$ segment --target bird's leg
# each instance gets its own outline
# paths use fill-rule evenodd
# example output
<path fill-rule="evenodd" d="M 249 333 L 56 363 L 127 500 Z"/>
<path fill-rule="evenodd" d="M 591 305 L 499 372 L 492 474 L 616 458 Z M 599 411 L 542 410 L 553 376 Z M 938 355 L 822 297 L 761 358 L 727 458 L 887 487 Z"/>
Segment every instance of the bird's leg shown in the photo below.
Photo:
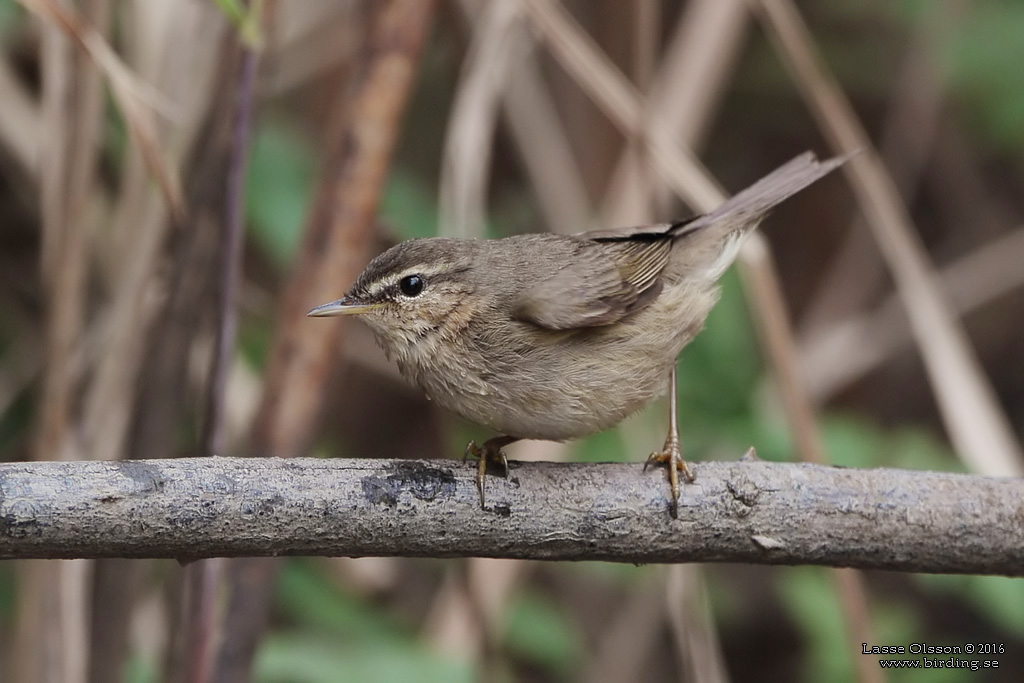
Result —
<path fill-rule="evenodd" d="M 502 466 L 506 479 L 508 475 L 508 462 L 502 448 L 521 439 L 519 437 L 507 436 L 500 436 L 488 440 L 481 446 L 477 446 L 475 441 L 470 441 L 464 453 L 463 460 L 470 455 L 478 458 L 477 486 L 480 497 L 481 507 L 484 508 L 484 483 L 488 462 L 493 462 Z"/>
<path fill-rule="evenodd" d="M 676 386 L 676 369 L 673 365 L 670 377 L 670 418 L 669 431 L 662 450 L 651 454 L 645 463 L 644 470 L 652 463 L 668 463 L 668 474 L 671 487 L 673 503 L 671 512 L 674 518 L 678 513 L 678 507 L 680 492 L 678 472 L 682 472 L 687 482 L 694 482 L 695 474 L 682 457 L 678 432 Z"/>

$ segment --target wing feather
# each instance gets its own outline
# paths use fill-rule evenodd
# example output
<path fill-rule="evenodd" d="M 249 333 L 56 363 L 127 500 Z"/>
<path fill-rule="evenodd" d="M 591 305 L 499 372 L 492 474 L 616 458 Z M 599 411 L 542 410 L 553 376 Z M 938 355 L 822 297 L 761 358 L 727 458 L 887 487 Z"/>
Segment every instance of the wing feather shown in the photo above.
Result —
<path fill-rule="evenodd" d="M 654 300 L 662 287 L 659 278 L 668 261 L 672 237 L 665 235 L 653 239 L 647 238 L 608 242 L 580 239 L 578 251 L 572 260 L 555 275 L 537 283 L 523 293 L 513 309 L 516 318 L 551 330 L 564 330 L 612 324 Z"/>

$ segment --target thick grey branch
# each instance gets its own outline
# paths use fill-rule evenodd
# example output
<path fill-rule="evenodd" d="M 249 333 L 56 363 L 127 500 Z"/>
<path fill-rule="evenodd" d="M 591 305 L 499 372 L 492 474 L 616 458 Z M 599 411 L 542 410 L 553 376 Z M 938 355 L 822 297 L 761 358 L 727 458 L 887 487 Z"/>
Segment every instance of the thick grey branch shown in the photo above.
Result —
<path fill-rule="evenodd" d="M 481 511 L 474 480 L 475 464 L 437 461 L 206 458 L 115 462 L 43 462 L 0 465 L 0 558 L 147 557 L 195 557 L 294 554 L 347 556 L 392 555 L 446 557 L 469 556 L 634 562 L 724 561 L 781 564 L 803 563 L 912 571 L 1024 575 L 1024 480 L 897 470 L 860 470 L 754 461 L 697 463 L 697 481 L 684 487 L 677 519 L 671 518 L 663 469 L 642 470 L 639 464 L 570 464 L 510 462 L 510 477 L 487 476 L 487 509 Z"/>

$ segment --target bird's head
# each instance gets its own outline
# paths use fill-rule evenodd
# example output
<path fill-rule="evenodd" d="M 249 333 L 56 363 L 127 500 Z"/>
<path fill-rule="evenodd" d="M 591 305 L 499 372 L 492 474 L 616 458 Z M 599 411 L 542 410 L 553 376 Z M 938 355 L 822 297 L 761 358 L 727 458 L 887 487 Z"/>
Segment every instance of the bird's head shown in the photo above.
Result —
<path fill-rule="evenodd" d="M 411 240 L 398 244 L 371 261 L 344 297 L 312 309 L 307 315 L 315 317 L 358 315 L 373 331 L 389 356 L 401 361 L 429 349 L 447 334 L 456 332 L 468 322 L 475 310 L 474 261 L 475 241 L 429 238 Z"/>

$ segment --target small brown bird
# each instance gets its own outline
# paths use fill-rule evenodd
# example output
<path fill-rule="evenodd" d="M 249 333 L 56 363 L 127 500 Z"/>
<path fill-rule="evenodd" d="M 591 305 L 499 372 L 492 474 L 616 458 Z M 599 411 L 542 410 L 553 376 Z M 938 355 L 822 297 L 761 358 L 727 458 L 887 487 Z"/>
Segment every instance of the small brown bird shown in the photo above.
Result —
<path fill-rule="evenodd" d="M 471 441 L 466 451 L 479 457 L 477 482 L 482 506 L 487 461 L 508 465 L 501 448 L 520 439 L 563 440 L 578 438 L 612 427 L 656 397 L 670 391 L 670 428 L 662 450 L 651 455 L 647 462 L 667 463 L 675 514 L 680 492 L 678 472 L 691 482 L 695 476 L 680 453 L 675 404 L 676 356 L 698 333 L 719 295 L 717 281 L 735 258 L 743 240 L 772 207 L 838 167 L 844 158 L 819 162 L 812 153 L 804 153 L 725 202 L 714 211 L 682 222 L 586 232 L 574 235 L 528 234 L 493 240 L 415 239 L 401 243 L 373 259 L 344 297 L 311 310 L 309 316 L 360 315 L 404 376 L 416 384 L 434 401 L 466 419 L 502 434 L 478 447 Z"/>

